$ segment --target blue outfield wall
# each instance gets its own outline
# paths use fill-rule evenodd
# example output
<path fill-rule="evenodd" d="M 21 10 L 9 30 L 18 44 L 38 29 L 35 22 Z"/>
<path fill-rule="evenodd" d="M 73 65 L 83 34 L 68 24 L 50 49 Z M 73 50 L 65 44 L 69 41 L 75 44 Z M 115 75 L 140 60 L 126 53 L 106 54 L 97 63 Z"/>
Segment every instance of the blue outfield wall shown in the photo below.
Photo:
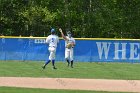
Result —
<path fill-rule="evenodd" d="M 121 40 L 109 39 L 84 39 L 86 40 L 80 39 L 76 39 L 76 45 L 74 49 L 74 60 L 78 62 L 140 62 L 140 41 L 138 40 L 125 40 L 119 39 Z M 47 60 L 47 59 L 49 55 L 48 49 L 48 45 L 46 44 L 45 43 L 45 38 L 0 38 L 0 60 L 19 60 L 24 61 L 28 60 L 37 61 L 42 61 Z M 65 52 L 64 44 L 64 40 L 60 39 L 60 43 L 58 45 L 56 55 L 56 61 L 64 61 L 64 50 Z"/>

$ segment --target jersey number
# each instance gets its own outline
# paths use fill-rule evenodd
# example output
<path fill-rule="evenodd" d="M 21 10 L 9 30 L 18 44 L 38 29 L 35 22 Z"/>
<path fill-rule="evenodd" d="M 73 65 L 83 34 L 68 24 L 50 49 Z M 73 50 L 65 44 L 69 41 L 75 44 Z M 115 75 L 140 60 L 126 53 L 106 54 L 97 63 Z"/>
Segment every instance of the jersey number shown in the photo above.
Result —
<path fill-rule="evenodd" d="M 54 40 L 56 39 L 52 38 L 51 42 L 55 43 L 54 42 Z"/>

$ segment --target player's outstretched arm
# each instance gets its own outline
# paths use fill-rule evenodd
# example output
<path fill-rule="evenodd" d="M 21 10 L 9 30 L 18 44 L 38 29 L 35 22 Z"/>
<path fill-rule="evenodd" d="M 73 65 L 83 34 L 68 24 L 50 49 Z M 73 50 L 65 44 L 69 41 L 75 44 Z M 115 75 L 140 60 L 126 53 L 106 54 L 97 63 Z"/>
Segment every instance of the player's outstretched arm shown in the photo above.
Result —
<path fill-rule="evenodd" d="M 68 40 L 66 36 L 64 34 L 61 28 L 59 28 L 59 30 L 61 34 L 61 36 L 62 36 L 64 40 Z"/>

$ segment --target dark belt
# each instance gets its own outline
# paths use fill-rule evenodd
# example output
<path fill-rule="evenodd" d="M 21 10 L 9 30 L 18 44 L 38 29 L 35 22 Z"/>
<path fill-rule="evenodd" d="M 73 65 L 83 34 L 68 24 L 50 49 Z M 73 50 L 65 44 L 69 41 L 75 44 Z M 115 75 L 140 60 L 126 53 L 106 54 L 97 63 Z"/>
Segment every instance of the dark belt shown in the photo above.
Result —
<path fill-rule="evenodd" d="M 73 48 L 75 47 L 70 47 L 72 48 L 67 48 L 69 49 Z M 64 47 L 66 48 L 68 47 Z"/>
<path fill-rule="evenodd" d="M 54 47 L 55 49 L 55 46 L 48 46 L 50 47 Z"/>

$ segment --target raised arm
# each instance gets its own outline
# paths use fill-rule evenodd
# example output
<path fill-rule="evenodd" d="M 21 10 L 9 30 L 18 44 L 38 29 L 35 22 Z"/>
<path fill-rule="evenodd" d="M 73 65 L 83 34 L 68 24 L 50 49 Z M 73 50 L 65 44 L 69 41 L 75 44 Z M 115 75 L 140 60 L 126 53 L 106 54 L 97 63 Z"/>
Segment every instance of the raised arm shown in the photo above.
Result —
<path fill-rule="evenodd" d="M 61 36 L 62 36 L 64 40 L 68 40 L 66 36 L 64 34 L 61 28 L 59 28 L 59 30 L 61 34 Z"/>

